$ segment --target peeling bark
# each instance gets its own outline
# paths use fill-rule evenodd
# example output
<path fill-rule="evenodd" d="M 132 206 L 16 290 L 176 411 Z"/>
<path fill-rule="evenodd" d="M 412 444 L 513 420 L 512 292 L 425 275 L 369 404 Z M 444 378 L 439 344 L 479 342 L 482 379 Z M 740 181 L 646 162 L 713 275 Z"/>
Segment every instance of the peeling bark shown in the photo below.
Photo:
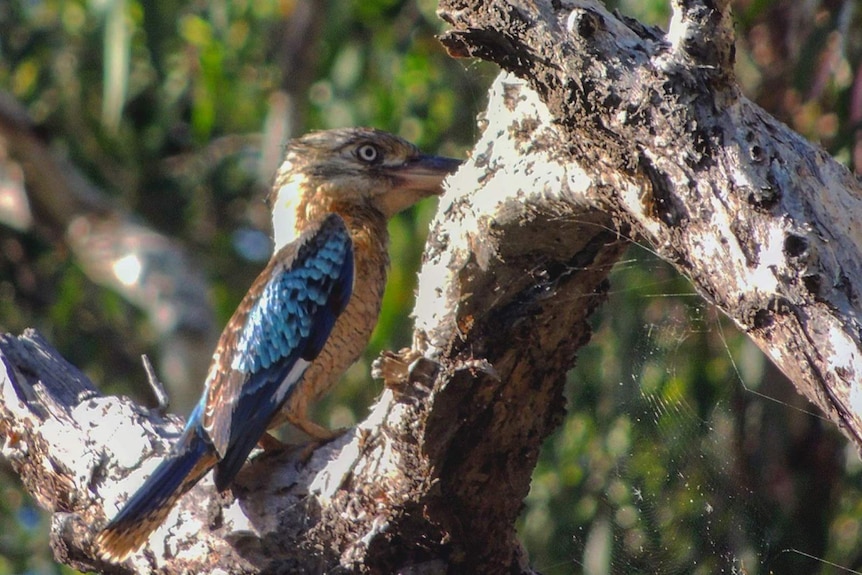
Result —
<path fill-rule="evenodd" d="M 669 34 L 611 14 L 590 1 L 483 2 L 441 1 L 441 16 L 454 27 L 443 40 L 453 53 L 491 59 L 509 71 L 495 81 L 479 141 L 466 165 L 452 178 L 431 231 L 421 273 L 413 348 L 383 355 L 375 367 L 387 388 L 364 422 L 305 458 L 299 451 L 259 455 L 244 468 L 230 493 L 215 494 L 208 478 L 185 496 L 145 548 L 120 567 L 97 562 L 90 544 L 97 529 L 139 483 L 178 432 L 179 421 L 144 410 L 125 399 L 103 397 L 34 334 L 0 339 L 5 378 L 0 381 L 0 430 L 5 438 L 3 450 L 42 505 L 55 513 L 53 543 L 58 559 L 78 568 L 116 572 L 206 572 L 531 573 L 513 530 L 540 447 L 564 414 L 563 383 L 578 350 L 590 337 L 588 317 L 606 296 L 607 274 L 633 235 L 647 240 L 760 344 L 801 390 L 859 443 L 859 303 L 853 287 L 860 284 L 859 185 L 851 174 L 740 95 L 732 78 L 733 44 L 726 2 L 678 4 Z"/>
<path fill-rule="evenodd" d="M 625 246 L 606 215 L 585 204 L 574 210 L 572 201 L 542 199 L 542 194 L 564 192 L 567 198 L 583 197 L 591 185 L 580 170 L 571 170 L 555 161 L 559 141 L 540 103 L 517 84 L 500 81 L 496 85 L 485 133 L 477 148 L 485 151 L 454 180 L 429 242 L 417 309 L 430 313 L 419 317 L 414 349 L 382 356 L 376 370 L 388 388 L 365 422 L 303 461 L 300 453 L 262 454 L 244 468 L 230 493 L 216 495 L 208 478 L 185 496 L 145 548 L 120 568 L 95 561 L 91 542 L 97 530 L 150 471 L 179 431 L 179 421 L 138 407 L 125 399 L 100 397 L 88 382 L 80 384 L 82 392 L 55 398 L 52 388 L 69 371 L 77 383 L 84 377 L 58 358 L 59 375 L 38 362 L 55 354 L 35 333 L 0 341 L 7 372 L 0 411 L 6 443 L 4 451 L 29 486 L 42 482 L 39 469 L 67 470 L 39 503 L 55 513 L 54 544 L 58 559 L 79 568 L 117 572 L 213 572 L 217 567 L 232 572 L 330 572 L 339 570 L 373 572 L 530 572 L 513 530 L 540 446 L 564 413 L 562 387 L 576 350 L 589 338 L 588 314 L 605 298 L 606 275 Z M 63 462 L 55 461 L 67 443 L 81 451 Z M 58 417 L 44 417 L 45 403 L 63 406 Z M 501 162 L 501 158 L 529 150 L 518 162 Z"/>
<path fill-rule="evenodd" d="M 440 2 L 440 15 L 455 28 L 442 39 L 457 54 L 480 54 L 522 78 L 548 106 L 554 122 L 566 138 L 571 161 L 582 165 L 597 186 L 592 201 L 629 226 L 633 235 L 646 240 L 758 344 L 795 385 L 858 445 L 862 447 L 862 364 L 859 286 L 862 282 L 862 192 L 857 178 L 822 150 L 808 142 L 741 95 L 733 79 L 733 48 L 728 1 L 714 2 L 673 2 L 674 14 L 668 34 L 611 14 L 594 2 L 518 2 L 489 6 L 483 2 Z"/>

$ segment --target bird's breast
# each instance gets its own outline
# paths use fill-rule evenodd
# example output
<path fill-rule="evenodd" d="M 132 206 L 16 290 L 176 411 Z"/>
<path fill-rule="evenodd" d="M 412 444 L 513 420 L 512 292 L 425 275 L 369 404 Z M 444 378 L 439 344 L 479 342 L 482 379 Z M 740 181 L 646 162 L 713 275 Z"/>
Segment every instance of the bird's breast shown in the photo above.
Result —
<path fill-rule="evenodd" d="M 363 226 L 346 218 L 354 243 L 354 283 L 351 297 L 346 307 L 337 320 L 321 352 L 312 362 L 286 406 L 287 413 L 304 413 L 306 406 L 322 396 L 337 383 L 340 377 L 362 354 L 377 323 L 386 282 L 388 263 L 388 236 L 384 220 Z"/>

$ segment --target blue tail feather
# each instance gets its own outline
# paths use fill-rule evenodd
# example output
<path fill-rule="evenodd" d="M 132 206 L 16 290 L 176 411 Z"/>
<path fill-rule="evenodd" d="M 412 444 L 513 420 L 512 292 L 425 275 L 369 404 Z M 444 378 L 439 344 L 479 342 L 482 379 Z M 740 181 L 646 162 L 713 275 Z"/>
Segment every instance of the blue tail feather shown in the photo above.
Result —
<path fill-rule="evenodd" d="M 121 560 L 134 551 L 148 538 L 150 533 L 163 521 L 178 498 L 194 485 L 213 465 L 216 460 L 213 446 L 201 435 L 196 425 L 187 429 L 175 448 L 159 465 L 121 510 L 108 524 L 99 535 L 98 543 L 103 557 Z"/>

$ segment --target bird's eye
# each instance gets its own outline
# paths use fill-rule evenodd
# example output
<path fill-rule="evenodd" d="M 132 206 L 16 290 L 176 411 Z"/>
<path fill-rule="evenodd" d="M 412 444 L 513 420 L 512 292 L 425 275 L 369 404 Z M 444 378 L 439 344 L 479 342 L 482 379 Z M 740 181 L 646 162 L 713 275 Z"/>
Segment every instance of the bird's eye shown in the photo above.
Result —
<path fill-rule="evenodd" d="M 379 163 L 382 159 L 382 151 L 376 146 L 370 143 L 366 143 L 359 146 L 356 150 L 356 155 L 358 159 L 364 163 L 371 164 Z"/>

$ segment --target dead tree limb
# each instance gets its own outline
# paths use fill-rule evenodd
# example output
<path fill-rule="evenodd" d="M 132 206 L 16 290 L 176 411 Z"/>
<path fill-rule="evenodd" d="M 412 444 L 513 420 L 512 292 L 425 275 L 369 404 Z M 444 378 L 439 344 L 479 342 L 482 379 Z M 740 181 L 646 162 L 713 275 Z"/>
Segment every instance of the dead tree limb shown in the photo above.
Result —
<path fill-rule="evenodd" d="M 668 33 L 611 14 L 591 1 L 488 3 L 476 1 L 442 2 L 440 15 L 455 28 L 443 39 L 452 52 L 490 59 L 527 82 L 543 99 L 565 140 L 570 159 L 582 165 L 596 185 L 592 202 L 605 208 L 687 276 L 703 296 L 717 306 L 757 343 L 785 374 L 860 447 L 862 441 L 862 338 L 859 286 L 862 282 L 862 195 L 858 179 L 841 164 L 773 118 L 742 95 L 733 79 L 734 46 L 728 1 L 673 2 L 674 13 Z"/>
<path fill-rule="evenodd" d="M 54 545 L 57 558 L 78 568 L 122 572 L 211 572 L 218 568 L 234 572 L 329 572 L 339 568 L 386 573 L 406 568 L 473 572 L 528 571 L 513 530 L 542 441 L 554 428 L 563 413 L 562 385 L 577 348 L 589 338 L 588 315 L 603 300 L 608 270 L 625 246 L 604 214 L 586 205 L 581 208 L 540 199 L 519 200 L 508 176 L 534 171 L 521 188 L 582 193 L 591 185 L 580 170 L 571 171 L 554 160 L 558 143 L 536 98 L 519 96 L 520 86 L 501 81 L 495 86 L 492 110 L 479 148 L 512 155 L 527 145 L 532 153 L 513 165 L 497 165 L 492 185 L 475 187 L 487 167 L 472 165 L 458 179 L 467 187 L 451 190 L 430 243 L 418 310 L 431 303 L 439 315 L 423 317 L 413 350 L 382 357 L 377 370 L 388 388 L 368 419 L 341 439 L 317 450 L 308 462 L 297 461 L 292 454 L 258 457 L 241 474 L 231 494 L 218 497 L 206 480 L 186 496 L 144 549 L 121 568 L 97 562 L 90 544 L 96 530 L 155 465 L 179 430 L 177 420 L 166 420 L 123 399 L 99 397 L 88 383 L 72 394 L 52 392 L 62 374 L 73 370 L 33 333 L 0 342 L 7 370 L 0 418 L 7 441 L 4 451 L 29 486 L 51 485 L 39 501 L 55 514 Z M 448 306 L 428 301 L 439 293 Z M 57 461 L 70 448 L 73 456 Z"/>
<path fill-rule="evenodd" d="M 857 403 L 859 363 L 858 298 L 860 246 L 858 183 L 847 171 L 741 96 L 733 83 L 730 20 L 725 3 L 677 5 L 670 35 L 611 14 L 592 2 L 483 2 L 441 2 L 441 15 L 455 27 L 443 40 L 454 53 L 492 59 L 511 72 L 497 78 L 482 125 L 483 133 L 466 166 L 453 178 L 432 228 L 420 280 L 413 349 L 382 356 L 376 370 L 388 387 L 366 421 L 304 461 L 289 453 L 257 457 L 244 469 L 231 493 L 216 495 L 206 480 L 187 495 L 143 550 L 122 567 L 97 563 L 90 546 L 97 527 L 139 483 L 177 431 L 177 424 L 116 398 L 102 398 L 33 334 L 0 340 L 5 376 L 0 382 L 0 426 L 5 453 L 43 505 L 55 512 L 53 545 L 59 559 L 79 568 L 120 572 L 419 572 L 530 573 L 513 530 L 540 446 L 563 414 L 562 384 L 578 350 L 589 338 L 588 316 L 604 298 L 607 274 L 631 235 L 646 239 L 761 345 L 798 386 L 854 439 L 861 437 Z M 67 380 L 78 382 L 73 393 L 62 391 Z"/>

